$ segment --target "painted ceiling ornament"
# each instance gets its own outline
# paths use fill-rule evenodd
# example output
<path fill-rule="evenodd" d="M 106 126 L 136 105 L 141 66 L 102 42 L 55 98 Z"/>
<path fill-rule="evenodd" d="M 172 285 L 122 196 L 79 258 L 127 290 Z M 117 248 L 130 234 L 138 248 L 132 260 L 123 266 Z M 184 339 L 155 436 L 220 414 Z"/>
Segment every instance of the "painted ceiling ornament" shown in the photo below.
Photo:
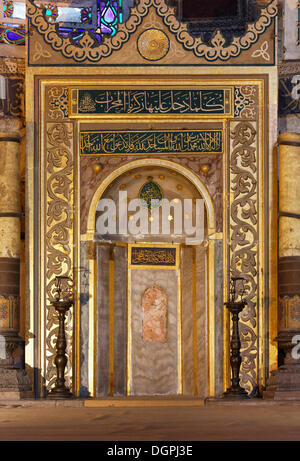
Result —
<path fill-rule="evenodd" d="M 162 192 L 158 184 L 151 180 L 146 183 L 141 187 L 138 198 L 145 201 L 147 204 L 148 209 L 151 210 L 152 208 L 156 208 L 160 206 L 161 201 L 163 197 Z M 156 204 L 151 204 L 151 200 L 156 200 Z"/>
<path fill-rule="evenodd" d="M 167 35 L 161 30 L 152 28 L 154 29 L 149 29 L 141 33 L 137 41 L 137 47 L 140 54 L 143 58 L 149 60 L 153 61 L 157 61 L 161 59 L 166 56 L 169 51 L 170 45 L 169 39 Z"/>
<path fill-rule="evenodd" d="M 165 25 L 186 51 L 190 51 L 197 57 L 202 58 L 211 63 L 218 61 L 225 62 L 232 58 L 238 57 L 244 50 L 248 50 L 270 26 L 278 11 L 277 0 L 272 0 L 266 7 L 261 9 L 261 13 L 256 21 L 247 25 L 244 35 L 234 37 L 228 44 L 222 33 L 218 29 L 208 45 L 199 37 L 191 36 L 187 29 L 187 25 L 177 19 L 173 8 L 168 6 L 164 0 L 142 0 L 131 10 L 131 14 L 125 23 L 118 23 L 118 29 L 103 41 L 97 42 L 97 32 L 86 29 L 78 35 L 76 41 L 69 36 L 70 32 L 64 35 L 62 29 L 57 29 L 57 24 L 48 22 L 44 17 L 43 12 L 44 8 L 39 6 L 32 0 L 28 0 L 27 16 L 31 24 L 44 39 L 45 43 L 49 44 L 53 50 L 59 52 L 66 58 L 71 58 L 78 63 L 86 61 L 96 63 L 109 56 L 115 51 L 121 49 L 123 45 L 129 41 L 130 37 L 138 28 L 148 14 L 151 7 L 155 7 L 157 16 L 161 18 Z M 112 10 L 108 10 L 106 19 L 110 20 Z"/>

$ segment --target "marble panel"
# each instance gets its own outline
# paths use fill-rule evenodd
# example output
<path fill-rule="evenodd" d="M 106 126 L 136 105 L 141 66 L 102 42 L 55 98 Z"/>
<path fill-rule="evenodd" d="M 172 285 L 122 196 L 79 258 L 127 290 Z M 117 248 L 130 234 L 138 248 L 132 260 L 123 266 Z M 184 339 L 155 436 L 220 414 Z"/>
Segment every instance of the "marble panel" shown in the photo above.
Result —
<path fill-rule="evenodd" d="M 131 306 L 132 316 L 131 320 L 132 342 L 132 346 L 131 395 L 176 395 L 179 391 L 178 377 L 177 332 L 177 293 L 178 273 L 174 270 L 139 270 L 131 270 Z M 142 330 L 143 311 L 142 306 L 142 299 L 146 289 L 154 285 L 157 285 L 166 292 L 168 299 L 168 338 L 167 342 L 163 342 L 143 341 Z"/>
<path fill-rule="evenodd" d="M 215 241 L 215 395 L 217 396 L 223 394 L 223 314 L 224 310 L 223 299 L 223 240 Z"/>
<path fill-rule="evenodd" d="M 193 342 L 194 338 L 193 323 L 193 247 L 183 247 L 181 255 L 182 259 L 181 267 L 182 271 L 182 331 L 183 353 L 183 395 L 194 395 L 194 369 Z"/>
<path fill-rule="evenodd" d="M 142 335 L 143 341 L 158 342 L 167 342 L 167 310 L 168 304 L 167 295 L 164 290 L 156 285 L 154 285 L 146 289 L 142 297 L 142 310 L 143 308 L 142 317 Z"/>
<path fill-rule="evenodd" d="M 110 248 L 106 246 L 97 245 L 97 373 L 97 388 L 96 395 L 97 397 L 109 395 L 109 262 Z"/>
<path fill-rule="evenodd" d="M 206 248 L 199 246 L 196 249 L 196 287 L 197 323 L 197 362 L 198 374 L 197 378 L 198 388 L 198 395 L 203 398 L 208 396 L 208 344 L 207 299 L 207 287 L 206 283 L 207 265 L 207 259 Z"/>
<path fill-rule="evenodd" d="M 89 339 L 89 261 L 87 255 L 87 248 L 88 242 L 81 242 L 80 247 L 80 397 L 85 397 L 89 395 L 88 388 L 88 380 L 89 366 L 88 361 Z"/>
<path fill-rule="evenodd" d="M 114 395 L 126 395 L 126 363 L 127 341 L 127 249 L 124 247 L 115 247 L 114 252 L 115 265 L 114 266 Z"/>

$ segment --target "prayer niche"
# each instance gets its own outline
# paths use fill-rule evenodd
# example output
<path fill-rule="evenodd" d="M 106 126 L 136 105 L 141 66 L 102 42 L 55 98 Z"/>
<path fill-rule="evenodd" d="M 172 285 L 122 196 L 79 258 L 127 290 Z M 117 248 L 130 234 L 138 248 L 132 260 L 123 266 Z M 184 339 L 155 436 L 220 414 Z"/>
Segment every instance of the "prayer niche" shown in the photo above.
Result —
<path fill-rule="evenodd" d="M 155 285 L 153 285 L 145 290 L 142 299 L 142 339 L 146 342 L 167 342 L 167 304 L 168 304 L 166 292 L 161 288 Z"/>

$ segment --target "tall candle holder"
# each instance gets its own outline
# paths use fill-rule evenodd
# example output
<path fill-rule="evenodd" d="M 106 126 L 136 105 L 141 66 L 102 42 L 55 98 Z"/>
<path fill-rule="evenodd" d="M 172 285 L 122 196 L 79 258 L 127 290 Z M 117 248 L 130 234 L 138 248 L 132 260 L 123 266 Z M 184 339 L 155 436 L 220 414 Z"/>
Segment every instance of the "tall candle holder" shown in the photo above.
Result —
<path fill-rule="evenodd" d="M 224 304 L 232 315 L 232 335 L 230 343 L 231 352 L 230 357 L 230 363 L 232 371 L 231 383 L 231 387 L 224 392 L 223 397 L 229 399 L 245 399 L 249 398 L 247 392 L 240 385 L 239 373 L 242 359 L 240 354 L 241 344 L 239 333 L 239 313 L 243 310 L 247 303 L 243 296 L 245 292 L 244 285 L 241 295 L 240 293 L 241 301 L 236 301 L 237 292 L 236 287 L 236 283 L 245 279 L 241 277 L 232 277 L 230 284 L 230 301 Z"/>
<path fill-rule="evenodd" d="M 56 286 L 57 288 L 54 302 L 52 303 L 58 313 L 59 326 L 56 344 L 56 352 L 55 363 L 57 370 L 57 376 L 54 387 L 48 394 L 47 398 L 54 399 L 60 399 L 73 398 L 73 395 L 65 385 L 65 368 L 67 364 L 66 347 L 65 324 L 65 315 L 73 304 L 71 288 L 69 284 L 71 278 L 64 276 L 56 276 Z"/>

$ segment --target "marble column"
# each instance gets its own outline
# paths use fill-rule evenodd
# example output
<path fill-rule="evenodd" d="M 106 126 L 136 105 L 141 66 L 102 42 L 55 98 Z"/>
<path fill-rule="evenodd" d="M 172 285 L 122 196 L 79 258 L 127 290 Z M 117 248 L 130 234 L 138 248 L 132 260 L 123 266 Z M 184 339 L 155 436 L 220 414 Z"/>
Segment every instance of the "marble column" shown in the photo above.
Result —
<path fill-rule="evenodd" d="M 20 169 L 19 146 L 20 140 L 18 132 L 0 132 L 0 399 L 15 398 L 20 398 L 24 396 L 31 390 L 27 376 L 24 369 L 24 340 L 19 336 L 20 320 L 20 220 Z"/>
<path fill-rule="evenodd" d="M 300 335 L 300 178 L 300 134 L 294 133 L 284 133 L 279 136 L 279 248 L 278 279 L 278 335 L 276 339 L 280 351 L 284 355 L 283 363 L 277 370 L 272 372 L 263 398 L 270 398 L 276 400 L 291 400 L 300 399 L 300 359 L 295 348 L 297 341 L 296 335 Z"/>

